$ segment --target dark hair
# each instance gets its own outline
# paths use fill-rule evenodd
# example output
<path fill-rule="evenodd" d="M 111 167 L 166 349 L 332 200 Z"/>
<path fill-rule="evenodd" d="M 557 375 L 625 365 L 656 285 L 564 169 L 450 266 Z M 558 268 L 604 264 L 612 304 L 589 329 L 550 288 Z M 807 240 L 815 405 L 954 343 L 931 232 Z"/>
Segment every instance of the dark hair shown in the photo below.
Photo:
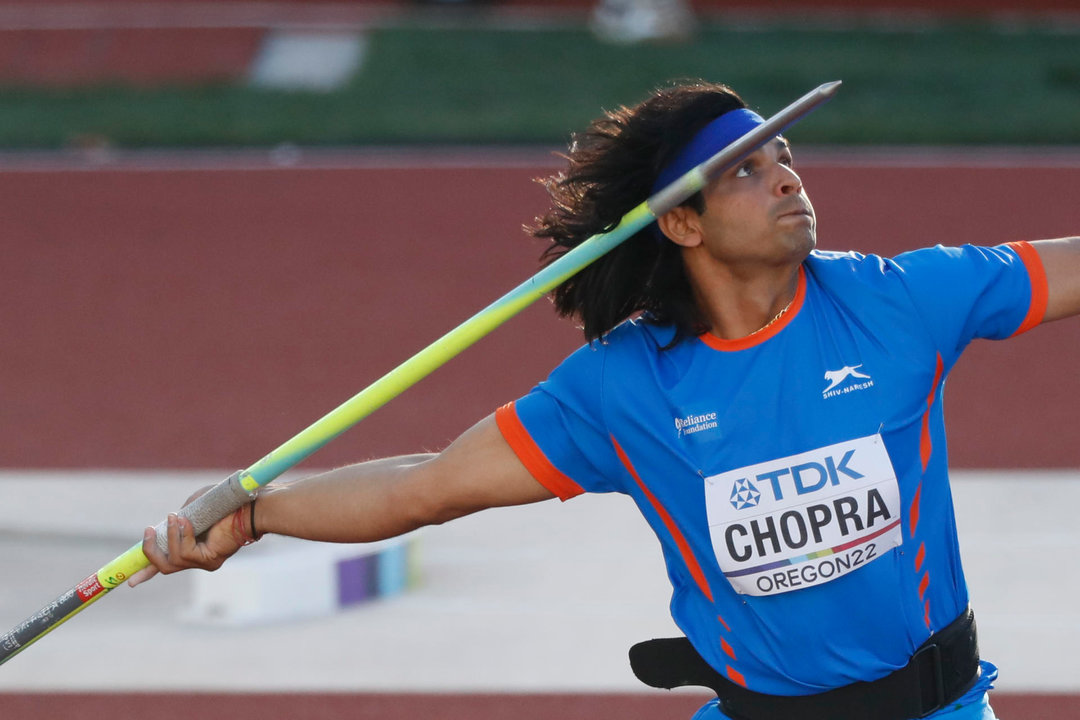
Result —
<path fill-rule="evenodd" d="M 657 89 L 637 106 L 609 111 L 592 122 L 585 131 L 574 135 L 567 155 L 568 167 L 558 174 L 540 180 L 549 192 L 553 207 L 529 229 L 532 235 L 552 241 L 541 257 L 548 264 L 592 236 L 613 229 L 625 214 L 646 199 L 661 170 L 702 127 L 726 112 L 747 106 L 733 90 L 722 84 L 695 82 Z M 686 278 L 680 247 L 662 239 L 655 225 L 650 225 L 556 288 L 552 295 L 559 315 L 579 318 L 588 341 L 599 338 L 627 318 L 641 312 L 645 321 L 675 325 L 676 334 L 669 347 L 686 337 L 699 335 L 706 330 Z M 699 212 L 705 211 L 700 192 L 685 203 Z"/>

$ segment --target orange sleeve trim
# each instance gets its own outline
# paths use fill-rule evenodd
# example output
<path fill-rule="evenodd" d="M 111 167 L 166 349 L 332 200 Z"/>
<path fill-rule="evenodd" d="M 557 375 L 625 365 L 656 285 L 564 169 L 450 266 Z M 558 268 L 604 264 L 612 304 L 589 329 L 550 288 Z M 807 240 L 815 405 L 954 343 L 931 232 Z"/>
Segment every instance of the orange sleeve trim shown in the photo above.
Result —
<path fill-rule="evenodd" d="M 1014 250 L 1026 267 L 1030 278 L 1032 293 L 1030 305 L 1027 314 L 1013 336 L 1019 335 L 1040 324 L 1045 317 L 1048 301 L 1048 283 L 1044 267 L 1038 252 L 1029 242 L 1023 241 L 1007 243 L 1007 246 Z"/>
<path fill-rule="evenodd" d="M 584 493 L 584 489 L 554 466 L 535 442 L 520 420 L 513 402 L 496 409 L 495 417 L 496 423 L 504 438 L 522 463 L 534 478 L 563 501 Z"/>

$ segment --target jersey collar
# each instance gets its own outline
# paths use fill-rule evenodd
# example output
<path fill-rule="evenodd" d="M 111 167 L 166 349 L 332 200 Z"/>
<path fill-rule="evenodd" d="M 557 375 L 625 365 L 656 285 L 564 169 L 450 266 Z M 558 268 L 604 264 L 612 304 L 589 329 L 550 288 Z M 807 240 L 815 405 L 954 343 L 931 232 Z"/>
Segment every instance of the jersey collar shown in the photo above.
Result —
<path fill-rule="evenodd" d="M 707 332 L 699 336 L 702 342 L 716 350 L 729 352 L 747 349 L 763 343 L 776 335 L 786 327 L 799 312 L 805 299 L 806 289 L 806 279 L 804 266 L 800 265 L 798 272 L 797 287 L 796 292 L 791 304 L 778 320 L 749 335 L 734 339 L 724 339 Z"/>

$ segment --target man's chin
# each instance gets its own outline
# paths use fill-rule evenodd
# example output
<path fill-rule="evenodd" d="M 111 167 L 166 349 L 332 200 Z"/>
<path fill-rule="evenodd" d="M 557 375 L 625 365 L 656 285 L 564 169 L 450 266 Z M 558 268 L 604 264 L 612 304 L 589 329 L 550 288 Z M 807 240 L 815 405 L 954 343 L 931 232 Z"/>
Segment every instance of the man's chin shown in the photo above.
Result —
<path fill-rule="evenodd" d="M 791 247 L 791 258 L 800 262 L 806 258 L 816 247 L 816 232 L 812 230 L 799 235 L 792 238 Z"/>

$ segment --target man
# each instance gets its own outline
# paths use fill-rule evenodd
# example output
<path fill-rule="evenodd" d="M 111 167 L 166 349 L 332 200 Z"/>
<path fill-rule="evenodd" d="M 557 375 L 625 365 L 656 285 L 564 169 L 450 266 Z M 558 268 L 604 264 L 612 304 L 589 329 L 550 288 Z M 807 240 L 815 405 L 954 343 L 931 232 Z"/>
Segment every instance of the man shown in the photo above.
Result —
<path fill-rule="evenodd" d="M 947 478 L 942 401 L 943 379 L 971 338 L 1007 338 L 1044 322 L 1080 312 L 1080 238 L 985 248 L 928 248 L 892 258 L 815 251 L 816 219 L 786 141 L 778 136 L 687 201 L 556 290 L 558 312 L 579 318 L 589 341 L 529 394 L 479 422 L 438 455 L 379 459 L 261 491 L 257 500 L 195 539 L 189 522 L 170 515 L 168 553 L 159 551 L 148 528 L 143 549 L 154 566 L 132 580 L 193 567 L 212 569 L 265 531 L 323 541 L 370 542 L 489 508 L 612 490 L 631 495 L 660 540 L 673 588 L 672 615 L 689 639 L 639 646 L 632 655 L 638 675 L 653 685 L 706 684 L 720 696 L 697 713 L 699 718 L 803 718 L 903 720 L 921 716 L 993 719 L 986 695 L 998 671 L 979 657 L 958 550 Z M 762 122 L 730 88 L 705 83 L 662 89 L 637 106 L 606 114 L 574 139 L 566 171 L 547 182 L 553 206 L 533 232 L 552 240 L 551 257 L 612 226 L 638 202 Z"/>

